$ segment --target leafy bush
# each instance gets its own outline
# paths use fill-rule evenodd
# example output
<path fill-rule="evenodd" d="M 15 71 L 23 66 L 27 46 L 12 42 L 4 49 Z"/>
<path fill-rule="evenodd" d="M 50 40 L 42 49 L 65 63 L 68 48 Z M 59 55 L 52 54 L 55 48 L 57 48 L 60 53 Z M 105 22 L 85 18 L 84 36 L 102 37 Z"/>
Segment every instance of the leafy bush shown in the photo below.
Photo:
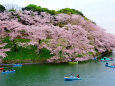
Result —
<path fill-rule="evenodd" d="M 76 14 L 80 15 L 84 17 L 83 13 L 77 10 L 68 8 L 62 8 L 64 9 L 60 9 L 58 12 L 58 13 L 62 13 L 71 14 Z"/>
<path fill-rule="evenodd" d="M 27 10 L 36 11 L 40 13 L 41 12 L 46 12 L 52 15 L 56 15 L 57 13 L 61 13 L 72 14 L 76 14 L 80 15 L 84 17 L 83 13 L 79 11 L 74 9 L 66 8 L 60 9 L 60 10 L 56 12 L 55 10 L 50 10 L 47 8 L 43 8 L 39 6 L 31 4 L 29 4 L 29 5 L 21 9 L 23 10 Z"/>
<path fill-rule="evenodd" d="M 31 4 L 29 4 L 29 5 L 21 9 L 23 10 L 27 10 L 36 11 L 40 13 L 41 12 L 46 12 L 52 14 L 50 15 L 55 15 L 56 13 L 56 11 L 54 10 L 50 10 L 47 8 L 43 8 L 39 6 Z"/>
<path fill-rule="evenodd" d="M 16 12 L 16 10 L 14 9 L 10 9 L 9 12 Z"/>
<path fill-rule="evenodd" d="M 4 6 L 0 4 L 0 12 L 4 12 L 2 11 L 6 10 Z"/>
<path fill-rule="evenodd" d="M 77 54 L 76 58 L 77 57 L 83 57 L 83 55 L 81 54 Z"/>
<path fill-rule="evenodd" d="M 93 52 L 88 52 L 88 55 L 93 55 Z"/>

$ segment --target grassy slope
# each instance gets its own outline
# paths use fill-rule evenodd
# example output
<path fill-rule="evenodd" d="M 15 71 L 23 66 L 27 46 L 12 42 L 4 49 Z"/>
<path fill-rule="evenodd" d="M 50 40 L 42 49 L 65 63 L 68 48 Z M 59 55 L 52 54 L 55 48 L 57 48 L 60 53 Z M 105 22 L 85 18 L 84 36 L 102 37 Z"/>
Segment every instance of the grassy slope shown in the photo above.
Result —
<path fill-rule="evenodd" d="M 4 57 L 4 62 L 7 63 L 11 63 L 8 61 L 12 61 L 11 62 L 15 60 L 17 60 L 17 62 L 23 62 L 25 60 L 38 61 L 41 60 L 39 61 L 43 60 L 47 60 L 46 59 L 51 57 L 53 55 L 50 55 L 50 51 L 46 50 L 48 49 L 43 49 L 42 48 L 41 53 L 37 54 L 39 53 L 36 53 L 36 51 L 37 47 L 35 46 L 28 46 L 27 48 L 21 47 L 18 46 L 17 48 L 17 52 L 15 52 L 13 48 L 13 44 L 11 40 L 10 41 L 8 37 L 4 39 L 3 38 L 3 42 L 8 43 L 6 46 L 6 48 L 10 48 L 12 50 L 9 52 L 7 52 L 7 56 L 8 55 L 5 59 Z M 30 40 L 22 39 L 16 39 L 15 42 L 27 42 Z"/>

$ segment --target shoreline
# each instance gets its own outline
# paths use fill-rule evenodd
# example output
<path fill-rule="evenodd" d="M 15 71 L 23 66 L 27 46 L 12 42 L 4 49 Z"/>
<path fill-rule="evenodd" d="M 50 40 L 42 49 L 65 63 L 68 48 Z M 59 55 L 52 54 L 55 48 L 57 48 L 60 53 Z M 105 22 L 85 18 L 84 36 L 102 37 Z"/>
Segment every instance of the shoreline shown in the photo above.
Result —
<path fill-rule="evenodd" d="M 44 63 L 18 63 L 24 65 L 28 65 L 39 64 L 46 64 Z M 13 63 L 9 64 L 0 64 L 0 66 L 11 66 Z"/>
<path fill-rule="evenodd" d="M 47 62 L 45 58 L 45 61 L 44 59 L 40 60 L 32 60 L 28 59 L 24 60 L 18 60 L 20 59 L 16 60 L 18 59 L 14 60 L 10 60 L 4 61 L 4 59 L 2 63 L 0 63 L 0 67 L 1 65 L 5 66 L 15 64 L 21 64 L 26 65 L 39 64 L 68 64 L 70 62 L 62 62 L 58 63 L 54 62 Z M 110 52 L 105 52 L 97 56 L 97 59 L 99 59 L 104 56 L 112 53 Z M 94 61 L 90 58 L 89 59 L 82 61 L 78 61 L 78 64 L 90 62 Z"/>
<path fill-rule="evenodd" d="M 4 63 L 0 64 L 0 66 L 11 66 L 13 64 L 18 64 L 27 65 L 40 64 L 69 64 L 69 62 L 63 62 L 57 63 L 53 62 L 55 63 L 51 62 L 40 62 L 36 63 L 11 63 L 7 64 L 6 62 L 6 64 Z M 87 62 L 91 62 L 94 61 L 90 59 L 88 60 L 82 61 L 78 61 L 78 64 L 87 63 Z"/>

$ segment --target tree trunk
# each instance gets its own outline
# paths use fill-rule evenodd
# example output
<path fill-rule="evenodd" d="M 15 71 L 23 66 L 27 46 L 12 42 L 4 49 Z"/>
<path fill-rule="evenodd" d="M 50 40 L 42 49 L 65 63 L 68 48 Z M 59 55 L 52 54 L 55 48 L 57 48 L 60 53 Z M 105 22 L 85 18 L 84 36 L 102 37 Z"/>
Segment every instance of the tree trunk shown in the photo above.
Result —
<path fill-rule="evenodd" d="M 17 49 L 17 43 L 16 45 L 15 40 L 13 40 L 13 48 L 15 52 L 19 51 Z"/>
<path fill-rule="evenodd" d="M 39 54 L 41 51 L 41 49 L 39 48 L 41 40 L 38 41 L 39 44 L 38 44 L 36 52 Z"/>

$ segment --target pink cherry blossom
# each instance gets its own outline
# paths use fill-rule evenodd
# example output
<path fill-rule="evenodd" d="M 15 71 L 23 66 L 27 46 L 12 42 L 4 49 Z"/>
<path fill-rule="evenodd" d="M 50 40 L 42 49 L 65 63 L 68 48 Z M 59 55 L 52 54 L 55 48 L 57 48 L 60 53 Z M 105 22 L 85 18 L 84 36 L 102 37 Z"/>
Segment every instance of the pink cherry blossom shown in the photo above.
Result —
<path fill-rule="evenodd" d="M 96 50 L 98 50 L 98 52 L 102 53 L 106 51 L 111 51 L 114 47 L 115 49 L 115 36 L 109 33 L 105 33 L 107 32 L 102 28 L 93 23 L 89 20 L 85 20 L 84 18 L 79 15 L 71 14 L 72 15 L 65 14 L 51 15 L 47 13 L 43 12 L 42 11 L 39 15 L 37 12 L 27 11 L 20 11 L 18 12 L 8 12 L 0 13 L 0 37 L 3 38 L 7 36 L 9 36 L 11 40 L 15 40 L 17 38 L 28 39 L 31 41 L 27 43 L 18 43 L 17 42 L 18 46 L 22 46 L 25 47 L 28 45 L 35 45 L 38 47 L 38 51 L 39 50 L 43 48 L 46 48 L 51 51 L 51 53 L 55 55 L 55 56 L 47 60 L 50 62 L 56 62 L 54 61 L 60 62 L 64 62 L 71 61 L 72 57 L 73 58 L 77 61 L 81 61 L 89 59 L 93 57 L 94 56 L 87 54 L 92 51 L 93 55 L 96 55 Z M 4 57 L 6 56 L 5 52 L 8 51 L 4 49 L 3 43 L 1 43 L 0 46 L 0 54 L 3 58 Z M 61 52 L 61 55 L 59 55 L 59 52 Z M 81 57 L 78 57 L 78 55 L 81 55 Z"/>

